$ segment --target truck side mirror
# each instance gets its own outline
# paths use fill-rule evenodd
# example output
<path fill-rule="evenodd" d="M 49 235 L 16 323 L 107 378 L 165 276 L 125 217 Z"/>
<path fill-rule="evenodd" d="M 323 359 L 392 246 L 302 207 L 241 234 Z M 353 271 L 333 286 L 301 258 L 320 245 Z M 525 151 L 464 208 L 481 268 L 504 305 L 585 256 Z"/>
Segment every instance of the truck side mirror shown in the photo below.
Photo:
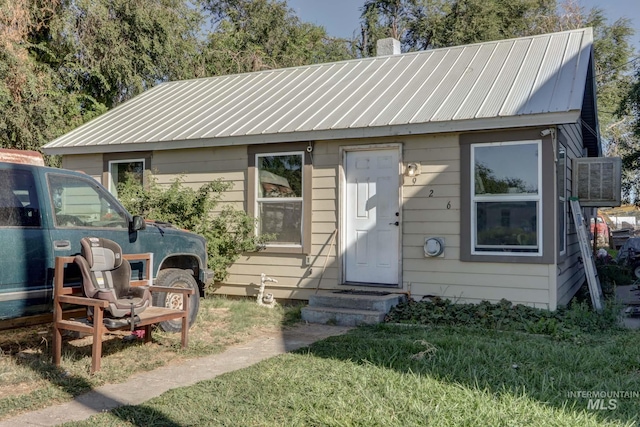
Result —
<path fill-rule="evenodd" d="M 129 225 L 130 231 L 132 232 L 145 229 L 146 228 L 146 224 L 143 217 L 138 215 L 134 215 Z"/>

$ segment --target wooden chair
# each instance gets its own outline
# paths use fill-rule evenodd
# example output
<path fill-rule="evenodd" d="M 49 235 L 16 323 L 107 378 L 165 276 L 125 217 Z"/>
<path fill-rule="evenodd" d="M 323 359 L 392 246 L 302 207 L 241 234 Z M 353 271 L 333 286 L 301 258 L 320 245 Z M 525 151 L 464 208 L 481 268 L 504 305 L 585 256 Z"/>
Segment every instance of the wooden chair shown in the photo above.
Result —
<path fill-rule="evenodd" d="M 55 259 L 54 286 L 54 311 L 53 326 L 54 332 L 52 348 L 54 366 L 60 366 L 62 346 L 62 330 L 68 330 L 92 335 L 92 354 L 91 375 L 101 369 L 102 337 L 104 333 L 113 330 L 127 330 L 129 325 L 109 329 L 104 323 L 104 313 L 109 304 L 109 301 L 85 297 L 81 287 L 64 286 L 64 272 L 66 265 L 74 263 L 75 256 L 60 256 Z M 150 292 L 162 292 L 181 293 L 183 297 L 183 306 L 181 310 L 162 307 L 151 306 L 138 315 L 140 319 L 135 325 L 139 327 L 144 327 L 145 335 L 145 342 L 151 342 L 151 330 L 153 325 L 167 320 L 182 319 L 181 338 L 182 349 L 188 346 L 188 332 L 189 296 L 194 293 L 194 289 L 152 286 L 152 276 L 153 254 L 147 253 L 144 254 L 123 254 L 123 258 L 132 261 L 145 261 L 145 280 L 131 280 L 130 286 L 147 286 Z M 70 319 L 63 319 L 63 303 L 93 308 L 93 320 L 74 318 Z"/>

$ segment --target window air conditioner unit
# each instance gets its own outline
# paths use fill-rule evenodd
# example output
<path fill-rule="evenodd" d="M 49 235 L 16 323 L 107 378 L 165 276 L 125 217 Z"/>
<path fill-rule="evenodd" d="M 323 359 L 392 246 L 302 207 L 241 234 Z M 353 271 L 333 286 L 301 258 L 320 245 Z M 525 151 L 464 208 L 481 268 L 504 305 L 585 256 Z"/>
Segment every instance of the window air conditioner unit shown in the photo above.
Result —
<path fill-rule="evenodd" d="M 572 186 L 572 195 L 578 197 L 581 206 L 586 207 L 613 207 L 621 205 L 621 159 L 617 157 L 590 157 L 586 158 L 579 158 L 573 159 Z"/>

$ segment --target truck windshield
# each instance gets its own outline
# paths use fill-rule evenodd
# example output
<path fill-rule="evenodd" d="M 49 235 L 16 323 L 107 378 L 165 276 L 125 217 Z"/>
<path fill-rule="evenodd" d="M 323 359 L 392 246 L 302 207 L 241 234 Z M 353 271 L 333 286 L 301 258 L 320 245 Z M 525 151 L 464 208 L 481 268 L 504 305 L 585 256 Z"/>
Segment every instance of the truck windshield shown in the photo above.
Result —
<path fill-rule="evenodd" d="M 108 193 L 96 181 L 89 177 L 84 178 L 66 175 L 48 174 L 48 180 L 56 227 L 95 227 L 124 228 L 128 227 L 127 216 L 122 207 L 114 201 Z"/>

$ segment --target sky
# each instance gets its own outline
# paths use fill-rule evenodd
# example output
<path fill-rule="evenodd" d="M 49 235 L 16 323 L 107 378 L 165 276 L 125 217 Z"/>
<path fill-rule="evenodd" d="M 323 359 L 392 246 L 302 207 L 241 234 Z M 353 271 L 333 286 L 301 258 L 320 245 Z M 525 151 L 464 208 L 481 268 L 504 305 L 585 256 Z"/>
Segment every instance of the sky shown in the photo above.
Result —
<path fill-rule="evenodd" d="M 337 37 L 351 38 L 359 27 L 360 9 L 365 0 L 287 0 L 288 4 L 303 21 L 310 22 L 325 27 L 329 35 Z M 577 0 L 580 5 L 589 10 L 593 7 L 598 7 L 604 10 L 610 24 L 620 18 L 625 17 L 631 20 L 632 26 L 637 30 L 631 42 L 636 46 L 636 50 L 640 51 L 640 0 Z"/>

